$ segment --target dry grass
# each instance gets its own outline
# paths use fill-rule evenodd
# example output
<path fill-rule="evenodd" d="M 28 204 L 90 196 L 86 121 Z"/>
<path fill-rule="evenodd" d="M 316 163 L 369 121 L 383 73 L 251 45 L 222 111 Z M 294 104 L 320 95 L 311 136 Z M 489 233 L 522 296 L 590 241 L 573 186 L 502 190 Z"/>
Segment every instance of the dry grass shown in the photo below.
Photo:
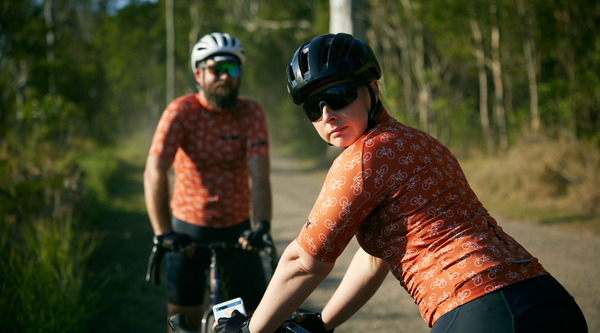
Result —
<path fill-rule="evenodd" d="M 551 140 L 537 137 L 523 140 L 516 146 L 496 157 L 487 159 L 474 159 L 462 161 L 463 168 L 471 185 L 483 203 L 493 214 L 511 218 L 525 219 L 547 224 L 559 224 L 563 227 L 573 228 L 583 231 L 600 234 L 600 151 L 598 147 L 562 140 Z"/>

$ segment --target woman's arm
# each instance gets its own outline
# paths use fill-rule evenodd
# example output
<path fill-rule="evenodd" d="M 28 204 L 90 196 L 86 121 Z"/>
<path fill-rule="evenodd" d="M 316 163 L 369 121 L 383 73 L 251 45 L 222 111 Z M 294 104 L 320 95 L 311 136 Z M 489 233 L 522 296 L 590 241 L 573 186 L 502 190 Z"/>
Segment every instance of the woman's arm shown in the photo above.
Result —
<path fill-rule="evenodd" d="M 375 293 L 379 288 L 385 279 L 389 271 L 389 267 L 386 262 L 378 258 L 372 257 L 360 248 L 355 255 L 342 281 L 334 294 L 324 308 L 321 315 L 326 329 L 331 330 L 339 326 L 355 314 Z"/>
<path fill-rule="evenodd" d="M 325 263 L 317 260 L 305 252 L 294 239 L 283 253 L 273 277 L 258 307 L 252 317 L 249 328 L 251 333 L 273 332 L 300 306 L 333 269 L 334 263 Z"/>

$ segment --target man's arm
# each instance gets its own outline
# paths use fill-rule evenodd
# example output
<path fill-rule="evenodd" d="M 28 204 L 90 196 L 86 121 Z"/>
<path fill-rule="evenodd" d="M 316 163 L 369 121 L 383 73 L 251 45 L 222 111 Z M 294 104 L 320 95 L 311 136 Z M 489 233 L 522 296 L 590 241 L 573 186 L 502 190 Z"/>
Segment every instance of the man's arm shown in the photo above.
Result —
<path fill-rule="evenodd" d="M 247 162 L 251 180 L 252 219 L 254 223 L 254 229 L 245 231 L 239 238 L 239 242 L 244 249 L 251 249 L 255 246 L 261 247 L 263 242 L 263 234 L 270 232 L 270 225 L 272 214 L 272 198 L 270 180 L 270 166 L 268 157 L 261 157 L 252 159 Z"/>
<path fill-rule="evenodd" d="M 336 328 L 355 314 L 375 293 L 379 288 L 385 279 L 389 271 L 389 267 L 385 261 L 371 256 L 360 248 L 355 255 L 342 281 L 335 292 L 322 311 L 322 318 L 326 329 L 329 330 Z"/>
<path fill-rule="evenodd" d="M 171 215 L 169 205 L 169 190 L 168 171 L 171 164 L 159 156 L 152 155 L 148 156 L 144 174 L 144 188 L 146 205 L 148 213 L 155 235 L 162 235 L 167 231 L 172 229 L 171 222 Z"/>
<path fill-rule="evenodd" d="M 272 198 L 270 178 L 270 164 L 269 157 L 259 157 L 249 160 L 247 163 L 251 179 L 251 196 L 253 221 L 257 222 L 262 220 L 271 221 L 272 215 Z"/>

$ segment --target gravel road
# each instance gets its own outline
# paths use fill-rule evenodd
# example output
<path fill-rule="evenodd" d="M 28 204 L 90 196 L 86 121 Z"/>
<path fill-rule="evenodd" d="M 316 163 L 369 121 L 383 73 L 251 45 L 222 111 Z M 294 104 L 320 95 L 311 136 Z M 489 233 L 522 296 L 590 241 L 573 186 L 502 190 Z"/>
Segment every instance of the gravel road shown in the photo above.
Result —
<path fill-rule="evenodd" d="M 600 249 L 600 237 L 579 234 L 551 227 L 498 219 L 499 224 L 514 238 L 527 248 L 565 287 L 574 297 L 582 309 L 587 320 L 590 332 L 600 332 Z M 304 172 L 292 161 L 284 158 L 272 156 L 272 183 L 274 194 L 274 207 L 273 234 L 280 252 L 296 237 L 320 190 L 323 180 Z M 336 333 L 363 332 L 429 332 L 429 329 L 421 317 L 412 299 L 390 274 L 373 299 L 350 320 L 336 330 Z M 333 293 L 341 279 L 358 245 L 355 240 L 338 260 L 332 273 L 303 305 L 307 308 L 319 311 Z"/>

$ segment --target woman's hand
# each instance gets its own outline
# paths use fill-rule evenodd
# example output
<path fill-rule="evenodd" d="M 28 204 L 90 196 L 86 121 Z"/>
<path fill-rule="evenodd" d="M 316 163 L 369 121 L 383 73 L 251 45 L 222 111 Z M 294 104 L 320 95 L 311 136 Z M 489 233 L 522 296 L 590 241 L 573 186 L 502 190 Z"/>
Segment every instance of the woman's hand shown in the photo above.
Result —
<path fill-rule="evenodd" d="M 219 318 L 217 322 L 214 323 L 213 327 L 213 331 L 217 333 L 249 333 L 248 327 L 250 319 L 239 312 L 239 311 L 235 310 L 232 313 L 231 317 L 225 317 Z"/>

